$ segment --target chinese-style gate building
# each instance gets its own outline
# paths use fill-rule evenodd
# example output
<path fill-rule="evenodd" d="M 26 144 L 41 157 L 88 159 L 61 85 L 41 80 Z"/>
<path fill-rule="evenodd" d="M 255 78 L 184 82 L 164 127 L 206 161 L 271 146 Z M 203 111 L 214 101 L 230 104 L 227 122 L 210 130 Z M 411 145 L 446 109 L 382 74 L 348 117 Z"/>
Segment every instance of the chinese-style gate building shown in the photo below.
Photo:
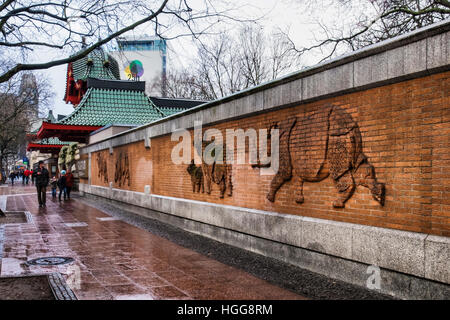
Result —
<path fill-rule="evenodd" d="M 63 146 L 75 142 L 86 144 L 101 140 L 127 130 L 177 113 L 203 103 L 203 101 L 149 97 L 145 94 L 145 81 L 120 80 L 120 73 L 117 60 L 100 48 L 93 51 L 83 58 L 68 64 L 67 69 L 64 102 L 74 105 L 74 111 L 70 114 L 61 119 L 57 120 L 50 114 L 37 131 L 28 134 L 29 142 L 27 151 L 38 151 L 42 154 L 49 154 L 45 161 L 52 175 L 58 174 L 58 154 Z"/>
<path fill-rule="evenodd" d="M 149 97 L 145 94 L 145 82 L 121 80 L 117 61 L 100 48 L 91 52 L 88 56 L 68 64 L 66 79 L 66 88 L 64 100 L 74 106 L 74 111 L 59 121 L 44 121 L 34 137 L 40 142 L 30 142 L 28 149 L 38 149 L 46 151 L 60 149 L 60 143 L 68 142 L 89 143 L 97 133 L 102 133 L 102 139 L 137 126 L 152 122 L 190 108 L 203 103 L 203 101 L 180 99 L 157 98 Z"/>

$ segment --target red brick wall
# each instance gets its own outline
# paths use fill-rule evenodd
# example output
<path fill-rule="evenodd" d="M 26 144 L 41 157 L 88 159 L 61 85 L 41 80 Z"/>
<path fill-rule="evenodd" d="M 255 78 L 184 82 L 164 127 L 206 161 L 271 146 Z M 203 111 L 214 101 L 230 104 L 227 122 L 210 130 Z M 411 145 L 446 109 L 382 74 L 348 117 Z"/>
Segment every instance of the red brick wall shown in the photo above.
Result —
<path fill-rule="evenodd" d="M 109 182 L 113 182 L 114 189 L 119 187 L 117 183 L 115 183 L 115 169 L 120 153 L 128 155 L 130 170 L 130 186 L 127 182 L 119 188 L 123 189 L 144 192 L 144 186 L 148 185 L 152 186 L 152 153 L 150 149 L 145 148 L 143 143 L 135 143 L 128 145 L 115 148 L 111 156 L 108 149 L 93 153 L 91 157 L 91 183 L 94 185 L 109 187 Z M 107 169 L 108 182 L 105 182 L 102 175 L 98 176 L 99 168 L 99 164 L 98 159 L 100 153 L 105 161 L 100 163 L 106 163 Z"/>
<path fill-rule="evenodd" d="M 172 142 L 169 135 L 151 139 L 151 150 L 145 148 L 143 141 L 114 149 L 114 153 L 111 157 L 108 150 L 101 151 L 108 159 L 109 181 L 114 181 L 114 162 L 119 152 L 128 152 L 130 159 L 131 185 L 123 188 L 143 192 L 145 185 L 151 185 L 152 194 L 191 199 L 318 218 L 441 235 L 450 236 L 450 72 L 434 75 L 319 101 L 220 124 L 213 127 L 221 130 L 225 138 L 225 128 L 267 128 L 271 122 L 285 119 L 291 116 L 302 118 L 307 114 L 318 111 L 329 103 L 339 106 L 352 116 L 359 126 L 363 141 L 363 152 L 375 168 L 378 181 L 386 184 L 386 200 L 384 208 L 374 201 L 368 189 L 360 186 L 342 209 L 334 209 L 331 204 L 338 194 L 331 177 L 319 182 L 304 184 L 304 204 L 297 204 L 294 200 L 297 185 L 295 177 L 280 188 L 273 203 L 269 202 L 266 197 L 273 176 L 259 176 L 259 169 L 254 169 L 249 165 L 233 165 L 233 196 L 219 199 L 218 185 L 214 184 L 211 195 L 192 192 L 190 177 L 186 171 L 187 165 L 175 165 L 170 161 L 172 149 L 178 142 Z M 92 156 L 92 184 L 107 186 L 97 178 L 96 152 Z"/>
<path fill-rule="evenodd" d="M 103 163 L 104 162 L 100 162 L 102 164 L 99 164 L 99 157 L 101 156 L 105 158 L 106 160 L 108 181 L 113 181 L 115 175 L 111 174 L 114 167 L 112 160 L 109 156 L 109 151 L 107 150 L 102 150 L 104 151 L 97 152 L 92 154 L 91 159 L 91 184 L 95 185 L 104 186 L 108 186 L 108 182 L 105 182 L 103 178 L 104 177 L 99 174 L 99 167 L 101 167 Z"/>

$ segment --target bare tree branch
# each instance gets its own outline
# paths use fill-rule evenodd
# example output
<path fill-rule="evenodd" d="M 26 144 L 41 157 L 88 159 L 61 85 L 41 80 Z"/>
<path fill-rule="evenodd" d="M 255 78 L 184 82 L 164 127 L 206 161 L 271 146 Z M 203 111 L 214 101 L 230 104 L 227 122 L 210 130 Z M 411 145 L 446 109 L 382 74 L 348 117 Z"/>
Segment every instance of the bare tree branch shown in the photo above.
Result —
<path fill-rule="evenodd" d="M 390 1 L 380 0 L 367 0 L 366 2 L 372 6 L 375 15 L 363 12 L 354 24 L 349 24 L 344 27 L 349 31 L 344 33 L 343 28 L 333 30 L 331 27 L 318 23 L 322 27 L 324 36 L 316 44 L 298 48 L 291 39 L 289 48 L 299 56 L 318 49 L 326 52 L 320 61 L 323 61 L 332 57 L 339 52 L 346 51 L 345 47 L 354 50 L 403 34 L 450 17 L 450 2 L 446 0 L 394 0 Z M 343 7 L 352 2 L 343 0 L 339 0 Z"/>
<path fill-rule="evenodd" d="M 279 77 L 282 74 L 297 68 L 297 58 L 289 51 L 288 39 L 279 34 L 275 34 L 266 37 L 262 29 L 255 26 L 251 27 L 247 26 L 238 30 L 238 35 L 234 36 L 223 33 L 207 44 L 199 42 L 197 56 L 188 67 L 180 71 L 170 71 L 167 77 L 167 96 L 177 98 L 187 98 L 205 100 L 214 100 Z M 154 82 L 152 89 L 161 86 L 160 81 Z"/>
<path fill-rule="evenodd" d="M 51 61 L 45 63 L 29 64 L 17 64 L 17 65 L 1 75 L 0 76 L 0 83 L 8 80 L 20 71 L 46 69 L 55 66 L 64 64 L 75 61 L 87 55 L 94 50 L 99 47 L 107 43 L 113 39 L 135 28 L 140 25 L 152 20 L 162 12 L 168 1 L 169 0 L 164 0 L 158 10 L 149 16 L 138 21 L 120 30 L 97 42 L 76 54 L 70 57 L 62 59 Z"/>
<path fill-rule="evenodd" d="M 36 45 L 49 47 L 54 48 L 62 49 L 63 47 L 63 46 L 40 42 L 33 42 L 30 41 L 26 42 L 10 43 L 0 42 L 0 46 L 13 47 L 23 47 L 27 48 L 28 45 Z"/>
<path fill-rule="evenodd" d="M 172 39 L 188 35 L 198 39 L 200 35 L 210 34 L 212 26 L 221 21 L 246 21 L 237 19 L 230 13 L 237 9 L 229 9 L 233 6 L 225 1 L 218 1 L 214 3 L 226 3 L 224 9 L 216 10 L 210 1 L 203 0 L 203 8 L 196 4 L 196 10 L 189 0 L 121 0 L 117 1 L 107 0 L 62 0 L 45 3 L 38 0 L 21 0 L 11 1 L 7 0 L 0 5 L 0 65 L 2 56 L 6 56 L 17 64 L 7 67 L 3 66 L 0 71 L 0 83 L 6 81 L 21 71 L 44 69 L 74 61 L 85 56 L 95 49 L 108 43 L 113 39 L 139 27 L 145 23 L 149 23 L 157 35 L 164 39 Z M 82 46 L 82 38 L 87 39 L 88 45 L 72 56 L 49 61 L 40 61 L 40 59 L 28 59 L 35 48 L 44 48 L 60 50 L 65 57 L 68 49 Z M 17 59 L 14 55 L 23 55 L 23 59 Z M 28 62 L 37 60 L 36 64 Z"/>

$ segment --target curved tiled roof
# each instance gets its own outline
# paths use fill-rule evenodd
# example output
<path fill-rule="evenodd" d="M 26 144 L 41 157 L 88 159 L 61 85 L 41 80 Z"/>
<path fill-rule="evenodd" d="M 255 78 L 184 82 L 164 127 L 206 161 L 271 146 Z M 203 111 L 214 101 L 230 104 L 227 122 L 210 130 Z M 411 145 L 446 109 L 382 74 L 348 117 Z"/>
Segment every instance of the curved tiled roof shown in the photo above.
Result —
<path fill-rule="evenodd" d="M 104 49 L 98 48 L 88 54 L 87 56 L 75 61 L 72 63 L 73 75 L 75 81 L 80 80 L 85 80 L 90 77 L 94 78 L 116 80 L 120 79 L 120 72 L 118 64 L 116 60 L 110 55 L 104 52 Z"/>
<path fill-rule="evenodd" d="M 113 124 L 117 124 L 140 125 L 148 123 L 184 110 L 184 108 L 159 108 L 147 97 L 143 91 L 133 90 L 125 90 L 98 88 L 91 87 L 87 91 L 76 110 L 58 122 L 59 124 L 78 125 L 103 126 Z"/>

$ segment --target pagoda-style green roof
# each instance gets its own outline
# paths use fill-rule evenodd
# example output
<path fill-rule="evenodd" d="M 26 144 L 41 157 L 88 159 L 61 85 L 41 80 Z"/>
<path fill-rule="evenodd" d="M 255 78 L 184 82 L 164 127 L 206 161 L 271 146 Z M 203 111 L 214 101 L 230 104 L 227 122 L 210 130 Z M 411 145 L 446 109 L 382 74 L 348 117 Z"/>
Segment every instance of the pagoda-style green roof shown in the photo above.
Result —
<path fill-rule="evenodd" d="M 90 87 L 74 112 L 57 122 L 58 124 L 73 125 L 96 126 L 103 126 L 113 124 L 140 125 L 148 123 L 184 110 L 183 108 L 159 108 L 145 95 L 144 91 L 138 90 L 128 90 L 113 88 L 106 88 Z"/>
<path fill-rule="evenodd" d="M 91 52 L 85 57 L 75 61 L 72 63 L 73 77 L 75 81 L 80 80 L 85 80 L 88 78 L 94 78 L 103 79 L 116 80 L 120 79 L 120 72 L 118 64 L 116 60 L 110 55 L 105 53 L 102 48 L 97 48 Z"/>

